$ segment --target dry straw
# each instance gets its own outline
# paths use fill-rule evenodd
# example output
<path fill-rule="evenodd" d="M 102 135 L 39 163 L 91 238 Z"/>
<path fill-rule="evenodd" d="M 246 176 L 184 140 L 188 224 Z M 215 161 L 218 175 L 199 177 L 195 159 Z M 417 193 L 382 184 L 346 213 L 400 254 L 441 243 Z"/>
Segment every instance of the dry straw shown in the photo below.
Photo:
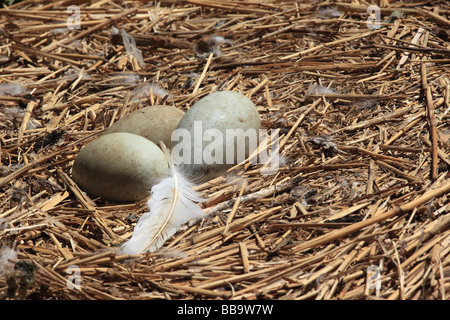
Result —
<path fill-rule="evenodd" d="M 333 2 L 328 8 L 309 1 L 162 1 L 138 7 L 136 1 L 80 1 L 80 29 L 67 29 L 67 1 L 23 1 L 0 10 L 0 140 L 1 144 L 0 199 L 0 242 L 17 250 L 17 273 L 8 266 L 0 279 L 1 299 L 401 299 L 448 299 L 450 295 L 450 76 L 449 8 L 444 2 L 412 4 L 380 1 L 380 29 L 369 29 L 367 8 L 364 1 Z M 159 253 L 135 256 L 120 255 L 113 249 L 130 237 L 137 219 L 145 212 L 145 201 L 119 204 L 89 198 L 71 179 L 71 165 L 81 148 L 124 115 L 148 104 L 166 103 L 185 111 L 202 97 L 217 90 L 236 90 L 248 96 L 257 105 L 265 129 L 280 129 L 280 149 L 284 162 L 274 176 L 261 175 L 262 165 L 246 161 L 231 169 L 227 177 L 219 177 L 196 188 L 209 200 L 204 203 L 205 218 L 178 231 Z M 133 36 L 145 62 L 141 66 L 127 53 L 117 29 Z M 153 90 L 136 100 L 132 93 L 145 80 L 168 94 L 163 96 Z M 214 35 L 225 39 L 219 51 L 207 47 Z"/>

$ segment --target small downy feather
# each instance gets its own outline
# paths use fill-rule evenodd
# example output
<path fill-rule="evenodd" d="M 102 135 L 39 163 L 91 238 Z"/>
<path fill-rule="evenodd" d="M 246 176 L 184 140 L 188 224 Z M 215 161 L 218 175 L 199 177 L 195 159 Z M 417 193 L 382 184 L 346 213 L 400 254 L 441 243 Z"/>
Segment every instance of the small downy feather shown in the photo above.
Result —
<path fill-rule="evenodd" d="M 121 33 L 124 46 L 127 53 L 135 57 L 140 66 L 144 66 L 145 64 L 142 54 L 141 50 L 137 48 L 135 40 L 132 36 L 122 29 L 121 28 Z"/>
<path fill-rule="evenodd" d="M 10 272 L 14 269 L 14 265 L 17 261 L 17 253 L 14 247 L 15 247 L 15 242 L 14 245 L 11 249 L 8 245 L 3 245 L 0 249 L 0 276 L 5 276 L 9 272 Z"/>
<path fill-rule="evenodd" d="M 193 184 L 181 174 L 171 160 L 169 152 L 162 143 L 163 150 L 169 162 L 170 172 L 170 176 L 164 179 L 152 188 L 150 197 L 147 203 L 149 211 L 143 214 L 138 221 L 131 238 L 123 244 L 120 251 L 124 254 L 139 254 L 147 252 L 154 252 L 160 248 L 166 240 L 178 231 L 181 226 L 190 221 L 199 219 L 204 217 L 203 210 L 194 202 L 200 202 L 204 200 L 193 189 Z"/>

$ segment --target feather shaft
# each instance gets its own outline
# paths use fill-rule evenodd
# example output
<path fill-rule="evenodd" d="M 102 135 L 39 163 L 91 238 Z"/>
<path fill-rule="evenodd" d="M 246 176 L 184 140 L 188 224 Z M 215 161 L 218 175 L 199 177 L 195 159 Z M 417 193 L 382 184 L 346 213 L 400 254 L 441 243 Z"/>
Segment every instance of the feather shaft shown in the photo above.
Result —
<path fill-rule="evenodd" d="M 193 190 L 193 183 L 183 176 L 177 169 L 171 160 L 169 153 L 162 143 L 162 148 L 169 162 L 170 171 L 170 175 L 152 188 L 150 197 L 147 203 L 149 210 L 140 217 L 136 226 L 130 239 L 122 245 L 121 250 L 123 254 L 137 254 L 156 251 L 163 245 L 166 240 L 178 231 L 180 227 L 191 220 L 197 220 L 204 216 L 203 211 L 195 202 L 205 201 Z"/>
<path fill-rule="evenodd" d="M 178 181 L 177 174 L 173 174 L 174 186 L 173 195 L 173 200 L 171 201 L 171 205 L 168 213 L 165 220 L 162 225 L 161 228 L 159 228 L 158 232 L 154 235 L 149 244 L 144 250 L 148 250 L 149 246 L 158 238 L 166 227 L 173 215 L 174 211 L 175 211 L 179 196 L 178 193 Z"/>

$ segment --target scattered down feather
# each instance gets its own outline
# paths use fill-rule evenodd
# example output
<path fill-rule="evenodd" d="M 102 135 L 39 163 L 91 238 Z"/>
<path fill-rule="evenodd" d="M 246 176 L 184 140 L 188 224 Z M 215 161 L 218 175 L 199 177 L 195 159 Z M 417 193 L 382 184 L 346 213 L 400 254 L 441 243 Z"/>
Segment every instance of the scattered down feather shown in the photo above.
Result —
<path fill-rule="evenodd" d="M 144 66 L 145 64 L 142 54 L 141 50 L 137 48 L 135 40 L 132 36 L 125 31 L 125 30 L 121 29 L 121 33 L 124 46 L 124 47 L 128 54 L 129 54 L 135 57 L 140 66 Z"/>
<path fill-rule="evenodd" d="M 204 217 L 203 210 L 194 202 L 199 202 L 203 201 L 193 189 L 193 184 L 182 175 L 169 159 L 170 169 L 170 176 L 164 179 L 152 188 L 150 197 L 147 203 L 149 211 L 143 214 L 138 221 L 131 238 L 121 246 L 121 252 L 124 254 L 139 254 L 147 252 L 154 252 L 159 249 L 163 245 L 165 241 L 178 231 L 181 226 L 192 220 L 197 220 Z M 171 158 L 163 144 L 163 149 L 168 159 Z"/>
<path fill-rule="evenodd" d="M 17 253 L 13 246 L 11 249 L 8 245 L 3 245 L 0 249 L 0 276 L 5 276 L 9 272 L 13 270 L 14 269 L 14 265 L 17 261 Z"/>

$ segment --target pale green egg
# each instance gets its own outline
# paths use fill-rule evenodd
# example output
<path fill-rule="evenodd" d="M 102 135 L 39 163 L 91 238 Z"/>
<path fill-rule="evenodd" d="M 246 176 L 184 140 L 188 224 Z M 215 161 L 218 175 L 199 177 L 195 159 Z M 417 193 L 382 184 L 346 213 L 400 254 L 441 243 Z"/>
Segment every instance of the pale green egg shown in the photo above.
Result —
<path fill-rule="evenodd" d="M 158 145 L 161 140 L 169 149 L 171 142 L 171 135 L 173 131 L 177 126 L 184 113 L 183 111 L 173 106 L 163 105 L 155 105 L 153 106 L 145 107 L 131 112 L 126 115 L 113 124 L 112 126 L 105 130 L 104 134 L 107 134 L 117 132 L 124 132 L 133 133 L 144 137 Z"/>
<path fill-rule="evenodd" d="M 246 159 L 252 151 L 256 149 L 258 144 L 261 125 L 260 116 L 256 107 L 249 98 L 240 93 L 232 91 L 222 91 L 207 95 L 194 104 L 185 114 L 180 121 L 176 129 L 172 134 L 172 155 L 179 168 L 192 180 L 205 181 L 226 173 L 228 169 Z"/>
<path fill-rule="evenodd" d="M 73 180 L 92 198 L 100 197 L 105 200 L 117 202 L 139 201 L 150 195 L 151 188 L 168 175 L 168 162 L 162 150 L 153 142 L 141 136 L 129 133 L 118 132 L 101 136 L 87 144 L 79 153 L 74 163 L 72 171 Z"/>

